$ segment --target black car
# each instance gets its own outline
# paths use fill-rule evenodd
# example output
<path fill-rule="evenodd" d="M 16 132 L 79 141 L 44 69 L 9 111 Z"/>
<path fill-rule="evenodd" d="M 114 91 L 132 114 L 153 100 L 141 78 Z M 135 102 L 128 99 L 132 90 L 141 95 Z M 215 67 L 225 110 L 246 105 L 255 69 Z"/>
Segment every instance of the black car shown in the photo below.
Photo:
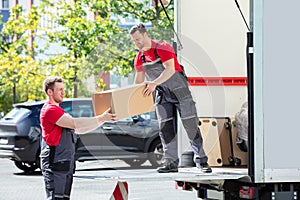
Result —
<path fill-rule="evenodd" d="M 113 159 L 121 159 L 132 166 L 136 167 L 142 165 L 147 159 L 155 167 L 161 164 L 162 156 L 162 146 L 159 136 L 158 123 L 154 112 L 152 112 L 128 118 L 122 119 L 114 123 L 107 122 L 98 128 L 86 134 L 79 135 L 76 144 L 76 161 L 83 161 L 100 159 L 104 160 Z M 14 161 L 16 166 L 23 171 L 33 171 L 39 167 L 39 158 L 41 133 L 39 117 L 41 108 L 46 101 L 35 101 L 16 104 L 12 110 L 0 120 L 0 157 L 7 157 Z M 94 116 L 93 108 L 91 99 L 65 99 L 60 105 L 64 110 L 74 117 L 90 117 Z"/>

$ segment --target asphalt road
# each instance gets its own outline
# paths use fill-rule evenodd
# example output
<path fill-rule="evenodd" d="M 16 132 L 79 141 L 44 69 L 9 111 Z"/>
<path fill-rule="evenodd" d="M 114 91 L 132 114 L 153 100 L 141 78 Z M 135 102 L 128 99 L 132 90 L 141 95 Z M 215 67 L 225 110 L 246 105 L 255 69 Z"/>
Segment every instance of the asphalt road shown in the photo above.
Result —
<path fill-rule="evenodd" d="M 196 199 L 198 200 L 196 191 L 184 191 L 180 189 L 176 190 L 173 174 L 177 173 L 167 174 L 159 174 L 146 163 L 141 169 L 132 169 L 127 164 L 122 161 L 116 160 L 112 161 L 93 161 L 81 163 L 77 162 L 77 169 L 74 178 L 73 188 L 71 196 L 71 200 L 109 200 L 113 192 L 118 181 L 125 180 L 128 184 L 129 191 L 128 196 L 128 200 L 192 200 Z M 40 200 L 45 199 L 44 184 L 42 174 L 38 171 L 27 174 L 23 172 L 14 166 L 13 162 L 7 159 L 0 158 L 0 200 Z"/>

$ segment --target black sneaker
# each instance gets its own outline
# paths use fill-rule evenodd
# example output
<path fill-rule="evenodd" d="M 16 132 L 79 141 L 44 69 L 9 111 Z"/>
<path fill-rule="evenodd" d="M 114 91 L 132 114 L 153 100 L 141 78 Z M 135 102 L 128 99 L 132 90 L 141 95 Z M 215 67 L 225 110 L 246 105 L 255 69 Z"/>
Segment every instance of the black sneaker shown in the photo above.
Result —
<path fill-rule="evenodd" d="M 157 168 L 157 172 L 160 173 L 167 173 L 174 172 L 178 172 L 178 168 L 177 165 L 175 165 L 174 163 L 170 162 L 167 162 L 169 163 L 164 163 L 166 164 L 162 167 Z"/>
<path fill-rule="evenodd" d="M 212 171 L 211 167 L 209 166 L 207 162 L 203 163 L 196 163 L 197 168 L 202 169 L 200 170 L 204 173 L 211 173 Z"/>

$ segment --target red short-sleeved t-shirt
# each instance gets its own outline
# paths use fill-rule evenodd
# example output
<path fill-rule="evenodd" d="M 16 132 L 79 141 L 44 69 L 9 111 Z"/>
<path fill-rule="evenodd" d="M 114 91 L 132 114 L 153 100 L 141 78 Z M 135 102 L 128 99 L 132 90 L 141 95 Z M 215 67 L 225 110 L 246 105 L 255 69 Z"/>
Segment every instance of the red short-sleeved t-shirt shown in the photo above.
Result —
<path fill-rule="evenodd" d="M 58 120 L 65 112 L 62 108 L 56 105 L 49 102 L 46 102 L 43 106 L 40 113 L 40 122 L 42 130 L 42 134 L 43 138 L 48 145 L 51 146 L 55 146 L 59 145 L 62 134 L 62 127 L 61 127 L 55 124 Z"/>
<path fill-rule="evenodd" d="M 151 47 L 148 51 L 144 51 L 145 59 L 146 62 L 151 62 L 156 60 L 156 57 L 154 52 L 155 46 L 157 54 L 160 58 L 162 62 L 162 63 L 171 59 L 174 58 L 175 66 L 175 71 L 177 72 L 181 72 L 182 70 L 177 59 L 176 55 L 172 46 L 166 42 L 163 41 L 158 43 L 157 48 L 156 46 L 157 42 L 158 41 L 151 41 L 152 43 Z M 137 72 L 139 72 L 144 71 L 141 55 L 142 55 L 142 51 L 139 51 L 139 52 L 136 56 L 134 63 L 135 68 Z"/>

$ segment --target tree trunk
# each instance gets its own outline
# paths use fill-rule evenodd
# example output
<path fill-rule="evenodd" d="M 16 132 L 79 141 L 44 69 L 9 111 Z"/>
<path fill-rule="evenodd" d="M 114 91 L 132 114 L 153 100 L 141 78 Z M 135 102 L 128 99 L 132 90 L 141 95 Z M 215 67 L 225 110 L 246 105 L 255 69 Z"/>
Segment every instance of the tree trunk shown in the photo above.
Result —
<path fill-rule="evenodd" d="M 13 104 L 17 103 L 16 102 L 16 84 L 14 81 L 13 86 Z"/>
<path fill-rule="evenodd" d="M 73 86 L 74 88 L 73 98 L 77 98 L 78 96 L 78 86 L 77 75 L 75 75 L 74 80 Z"/>

